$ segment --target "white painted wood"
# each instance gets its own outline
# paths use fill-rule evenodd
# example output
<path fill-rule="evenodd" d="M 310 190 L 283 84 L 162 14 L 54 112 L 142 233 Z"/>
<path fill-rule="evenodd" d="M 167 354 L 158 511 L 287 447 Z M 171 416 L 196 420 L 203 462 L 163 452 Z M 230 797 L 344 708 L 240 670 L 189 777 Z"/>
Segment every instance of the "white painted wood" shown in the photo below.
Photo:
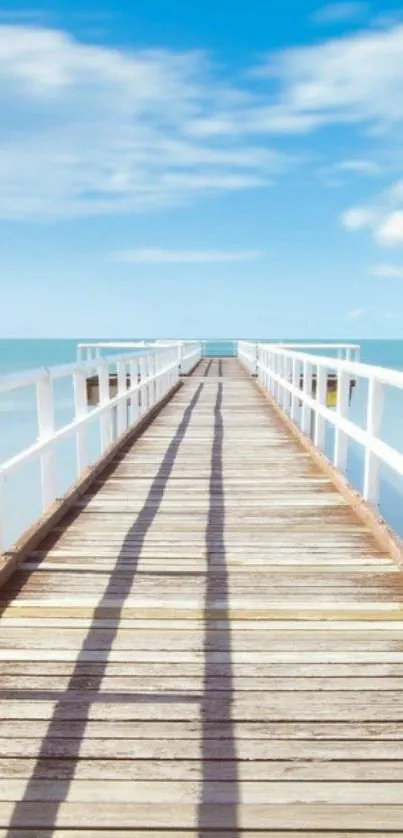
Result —
<path fill-rule="evenodd" d="M 323 367 L 318 367 L 317 372 L 317 385 L 316 396 L 317 402 L 321 405 L 326 405 L 327 383 L 327 370 Z M 323 451 L 325 444 L 326 422 L 323 416 L 316 412 L 315 419 L 315 424 L 314 439 L 315 445 Z"/>
<path fill-rule="evenodd" d="M 299 404 L 299 400 L 297 396 L 296 392 L 299 388 L 300 368 L 300 363 L 297 358 L 291 358 L 292 366 L 292 377 L 291 381 L 294 391 L 291 391 L 291 417 L 295 423 L 296 421 L 297 423 Z"/>
<path fill-rule="evenodd" d="M 134 425 L 138 419 L 139 415 L 139 400 L 138 393 L 137 391 L 132 394 L 130 401 L 130 424 Z M 130 389 L 133 390 L 137 387 L 138 383 L 139 370 L 138 359 L 139 358 L 135 357 L 130 361 Z"/>
<path fill-rule="evenodd" d="M 104 453 L 110 445 L 112 441 L 111 412 L 108 406 L 110 400 L 109 385 L 109 371 L 107 363 L 105 362 L 98 365 L 99 395 L 100 406 L 105 409 L 104 410 L 101 417 L 100 432 L 101 430 L 101 452 Z"/>
<path fill-rule="evenodd" d="M 381 382 L 372 379 L 369 383 L 367 410 L 367 432 L 372 437 L 378 437 L 380 434 L 383 409 L 383 386 Z M 364 498 L 374 504 L 378 504 L 379 488 L 379 459 L 374 452 L 367 448 L 365 452 L 364 471 L 364 479 L 363 492 Z"/>
<path fill-rule="evenodd" d="M 288 382 L 293 382 L 293 359 L 287 358 L 286 361 L 286 378 Z M 289 390 L 285 389 L 284 391 L 285 395 L 285 409 L 288 415 L 291 415 L 292 403 L 292 394 Z"/>
<path fill-rule="evenodd" d="M 101 344 L 81 344 L 77 351 L 78 359 L 86 357 L 86 361 L 14 374 L 0 377 L 0 394 L 31 385 L 36 386 L 37 400 L 38 440 L 0 465 L 0 478 L 5 485 L 7 476 L 31 462 L 41 460 L 42 507 L 45 512 L 56 497 L 56 481 L 54 452 L 57 443 L 72 437 L 77 439 L 77 470 L 79 478 L 88 466 L 89 456 L 87 435 L 89 423 L 98 423 L 101 439 L 101 455 L 105 452 L 113 440 L 125 432 L 129 423 L 137 421 L 140 414 L 148 411 L 171 389 L 178 379 L 178 341 L 161 344 L 154 344 L 139 350 L 139 345 L 130 343 L 128 347 L 136 347 L 136 352 L 113 357 L 100 358 Z M 53 382 L 62 378 L 69 378 L 73 381 L 75 414 L 73 421 L 56 430 L 54 425 Z M 187 368 L 192 369 L 201 356 L 201 343 L 197 341 L 183 342 Z M 99 404 L 88 411 L 87 396 L 87 378 L 96 376 L 94 387 L 98 382 Z M 110 374 L 117 369 L 117 395 L 112 395 L 110 385 Z M 139 362 L 141 366 L 142 381 L 138 382 Z M 4 510 L 0 506 L 0 529 Z M 130 382 L 128 387 L 127 375 L 130 370 Z M 2 548 L 8 549 L 8 545 L 3 543 Z"/>
<path fill-rule="evenodd" d="M 124 397 L 127 392 L 127 363 L 123 360 L 117 362 L 117 372 L 118 396 L 121 397 L 117 406 L 117 432 L 118 436 L 122 435 L 127 428 L 127 421 L 128 399 Z"/>
<path fill-rule="evenodd" d="M 77 420 L 84 418 L 88 412 L 86 381 L 86 373 L 81 369 L 77 369 L 73 375 L 75 418 Z M 87 424 L 80 424 L 77 430 L 76 441 L 77 463 L 77 475 L 79 476 L 87 468 L 89 460 Z"/>
<path fill-rule="evenodd" d="M 53 395 L 52 384 L 49 376 L 38 381 L 36 386 L 37 402 L 38 430 L 38 437 L 39 441 L 46 441 L 50 439 L 54 431 L 54 418 Z M 41 452 L 41 480 L 42 502 L 42 509 L 45 510 L 49 507 L 56 497 L 54 464 L 54 452 L 51 448 Z"/>
<path fill-rule="evenodd" d="M 248 369 L 253 375 L 257 374 L 258 368 L 258 344 L 254 342 L 238 341 L 237 346 L 237 352 L 238 356 Z"/>
<path fill-rule="evenodd" d="M 6 541 L 4 531 L 4 509 L 5 487 L 5 478 L 4 473 L 0 470 L 0 555 L 5 551 L 6 547 Z"/>
<path fill-rule="evenodd" d="M 347 371 L 339 370 L 337 382 L 337 406 L 336 411 L 338 419 L 347 417 L 349 404 L 349 395 L 350 377 Z M 338 422 L 336 425 L 335 435 L 334 456 L 334 464 L 341 472 L 345 472 L 347 464 L 348 436 Z"/>
<path fill-rule="evenodd" d="M 307 420 L 308 410 L 312 410 L 315 417 L 315 442 L 323 451 L 324 441 L 324 429 L 326 421 L 335 427 L 335 441 L 334 463 L 341 471 L 345 471 L 346 465 L 348 438 L 353 439 L 364 447 L 365 455 L 365 474 L 363 492 L 366 498 L 376 504 L 378 493 L 378 475 L 379 463 L 383 462 L 399 475 L 403 475 L 403 455 L 391 446 L 379 438 L 382 409 L 382 385 L 387 384 L 403 389 L 403 372 L 359 363 L 359 347 L 355 345 L 330 344 L 324 346 L 344 352 L 346 360 L 306 353 L 289 349 L 287 345 L 261 344 L 259 348 L 260 354 L 260 379 L 278 403 L 282 405 L 282 397 L 279 397 L 279 391 L 287 390 L 292 399 L 291 415 L 295 423 L 298 415 L 297 404 L 303 402 L 303 423 L 305 432 L 309 433 L 310 424 Z M 365 430 L 348 419 L 349 386 L 352 378 L 356 379 L 363 378 L 369 382 L 370 403 L 367 408 L 368 420 Z M 318 380 L 318 397 L 313 399 L 308 386 L 300 392 L 295 371 L 300 364 L 312 365 L 317 368 Z M 330 372 L 336 372 L 339 378 L 338 391 L 338 406 L 336 411 L 327 407 L 323 395 L 325 376 Z M 293 375 L 291 381 L 285 376 L 280 366 L 280 359 L 289 358 L 293 363 Z M 347 359 L 353 355 L 354 361 Z"/>
<path fill-rule="evenodd" d="M 309 361 L 305 359 L 303 363 L 303 393 L 311 398 L 312 392 L 312 366 Z M 302 408 L 302 413 L 301 426 L 302 430 L 306 435 L 310 435 L 311 423 L 311 410 L 309 405 L 305 399 Z"/>

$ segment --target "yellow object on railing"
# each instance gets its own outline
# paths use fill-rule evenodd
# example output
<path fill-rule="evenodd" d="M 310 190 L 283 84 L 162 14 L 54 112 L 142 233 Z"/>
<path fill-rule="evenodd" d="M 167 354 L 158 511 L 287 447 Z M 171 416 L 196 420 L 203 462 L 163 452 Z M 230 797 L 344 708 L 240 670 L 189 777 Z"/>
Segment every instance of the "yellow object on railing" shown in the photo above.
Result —
<path fill-rule="evenodd" d="M 337 389 L 333 389 L 335 390 L 329 390 L 327 391 L 326 402 L 327 407 L 336 407 L 337 405 Z"/>

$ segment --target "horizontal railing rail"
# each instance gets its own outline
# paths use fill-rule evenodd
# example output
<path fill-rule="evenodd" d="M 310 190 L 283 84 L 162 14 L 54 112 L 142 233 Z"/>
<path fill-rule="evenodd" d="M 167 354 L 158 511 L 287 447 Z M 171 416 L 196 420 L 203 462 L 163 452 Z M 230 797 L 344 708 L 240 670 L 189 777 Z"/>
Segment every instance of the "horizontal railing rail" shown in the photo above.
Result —
<path fill-rule="evenodd" d="M 360 355 L 360 347 L 358 344 L 340 343 L 272 343 L 278 347 L 283 347 L 288 350 L 304 350 L 305 352 L 311 349 L 322 352 L 324 349 L 332 351 L 338 359 L 345 360 L 352 360 L 358 362 Z M 237 348 L 237 354 L 244 364 L 253 375 L 257 375 L 259 358 L 260 346 L 263 345 L 258 342 L 248 341 L 238 341 Z"/>
<path fill-rule="evenodd" d="M 339 471 L 346 475 L 348 441 L 353 440 L 361 445 L 364 451 L 364 472 L 362 492 L 364 499 L 376 505 L 379 500 L 379 467 L 381 462 L 403 477 L 403 454 L 380 438 L 383 409 L 383 389 L 386 384 L 403 390 L 403 372 L 353 361 L 303 352 L 273 344 L 256 344 L 258 379 L 261 384 L 304 434 L 312 438 L 316 446 L 323 452 L 325 447 L 327 425 L 333 426 L 335 433 L 332 462 Z M 349 418 L 349 399 L 351 383 L 364 378 L 368 383 L 365 428 L 361 427 Z M 326 401 L 329 374 L 336 378 L 337 392 L 335 409 L 328 408 Z M 251 351 L 249 347 L 247 351 L 249 358 Z"/>
<path fill-rule="evenodd" d="M 84 361 L 96 360 L 102 357 L 103 351 L 109 351 L 117 349 L 131 351 L 135 350 L 138 352 L 147 348 L 151 349 L 174 346 L 177 347 L 179 369 L 181 374 L 188 374 L 195 366 L 202 357 L 202 345 L 201 341 L 168 340 L 158 340 L 156 341 L 104 341 L 79 343 L 77 349 L 77 357 L 79 362 Z"/>
<path fill-rule="evenodd" d="M 322 353 L 324 349 L 335 353 L 336 357 L 341 360 L 351 360 L 357 362 L 360 360 L 360 352 L 361 348 L 359 344 L 329 342 L 325 343 L 313 342 L 315 343 L 296 343 L 283 342 L 275 344 L 278 346 L 283 347 L 288 350 L 296 350 L 306 352 L 313 349 L 318 352 Z"/>
<path fill-rule="evenodd" d="M 76 437 L 76 479 L 80 478 L 89 467 L 89 454 L 88 435 L 90 425 L 98 424 L 100 436 L 100 457 L 104 455 L 110 446 L 132 427 L 166 396 L 179 380 L 180 372 L 180 356 L 185 367 L 189 369 L 196 364 L 201 350 L 183 343 L 174 343 L 167 346 L 148 347 L 136 352 L 105 358 L 101 357 L 83 362 L 0 376 L 0 394 L 27 387 L 35 387 L 35 400 L 38 434 L 37 440 L 0 465 L 0 553 L 9 547 L 4 536 L 4 500 L 8 478 L 24 466 L 36 459 L 40 460 L 41 474 L 41 502 L 42 512 L 46 512 L 56 499 L 56 469 L 55 446 L 63 440 Z M 55 428 L 55 414 L 54 381 L 64 378 L 72 380 L 74 397 L 74 419 L 60 428 Z M 96 406 L 90 409 L 87 386 L 96 379 L 98 398 Z"/>

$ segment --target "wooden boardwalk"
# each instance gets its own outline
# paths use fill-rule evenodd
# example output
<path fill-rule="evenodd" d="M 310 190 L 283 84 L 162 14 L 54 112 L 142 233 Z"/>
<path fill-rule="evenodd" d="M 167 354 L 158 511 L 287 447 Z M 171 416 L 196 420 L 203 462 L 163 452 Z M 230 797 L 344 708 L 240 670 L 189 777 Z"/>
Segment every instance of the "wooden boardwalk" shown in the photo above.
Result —
<path fill-rule="evenodd" d="M 116 457 L 113 466 L 0 591 L 2 614 L 0 628 L 0 838 L 61 838 L 115 835 L 125 838 L 207 838 L 374 835 L 403 836 L 403 576 L 326 476 L 292 437 L 238 361 L 204 360 L 137 442 Z"/>

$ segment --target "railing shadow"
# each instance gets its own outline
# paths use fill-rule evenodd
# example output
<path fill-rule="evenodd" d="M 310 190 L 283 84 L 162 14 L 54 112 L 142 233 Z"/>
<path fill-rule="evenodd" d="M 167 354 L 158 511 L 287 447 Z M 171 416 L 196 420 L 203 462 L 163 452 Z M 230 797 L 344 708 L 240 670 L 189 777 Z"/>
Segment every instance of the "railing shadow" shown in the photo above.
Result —
<path fill-rule="evenodd" d="M 101 695 L 100 690 L 108 663 L 108 658 L 118 631 L 124 605 L 131 591 L 143 545 L 159 509 L 182 442 L 205 384 L 201 383 L 185 410 L 180 423 L 159 467 L 142 508 L 126 536 L 114 568 L 111 572 L 106 589 L 93 614 L 91 624 L 75 661 L 73 670 L 66 688 L 58 697 L 46 734 L 43 738 L 31 777 L 27 783 L 24 795 L 15 805 L 6 838 L 14 838 L 15 831 L 24 820 L 26 804 L 33 800 L 36 783 L 42 778 L 42 764 L 52 751 L 52 740 L 56 739 L 60 723 L 70 719 L 68 697 L 69 692 L 76 690 L 84 668 L 91 670 L 91 691 L 83 690 L 80 695 L 80 713 L 78 718 L 74 718 L 74 738 L 69 740 L 68 761 L 63 759 L 64 769 L 63 779 L 58 780 L 58 800 L 46 800 L 47 831 L 56 826 L 59 808 L 66 798 L 74 775 L 89 718 L 89 711 L 95 701 L 113 702 L 121 698 L 120 694 Z M 115 584 L 118 575 L 119 581 L 119 600 L 118 613 L 114 614 L 115 626 L 104 630 L 103 660 L 94 667 L 87 663 L 86 653 L 94 648 L 98 620 L 104 619 L 105 605 L 110 598 L 117 599 Z M 124 701 L 157 703 L 170 701 L 167 695 L 129 694 Z M 134 552 L 134 565 L 132 573 L 128 573 L 124 560 L 128 545 Z M 171 695 L 173 702 L 195 701 L 195 697 Z M 41 691 L 36 691 L 36 700 L 43 701 Z M 119 576 L 120 569 L 127 571 Z M 3 594 L 7 592 L 6 585 Z"/>
<path fill-rule="evenodd" d="M 223 449 L 224 429 L 222 412 L 223 384 L 219 382 L 214 412 L 214 430 L 211 463 L 208 517 L 206 531 L 206 550 L 207 570 L 204 615 L 204 684 L 201 710 L 202 726 L 202 784 L 200 804 L 198 808 L 198 838 L 204 838 L 207 830 L 210 835 L 223 829 L 235 833 L 238 828 L 239 785 L 234 725 L 232 717 L 233 685 L 232 654 L 228 572 L 225 557 L 225 507 L 223 477 Z M 217 759 L 216 743 L 211 737 L 212 728 L 217 725 L 226 732 L 226 738 L 220 739 L 221 757 Z M 218 665 L 214 659 L 215 635 L 218 618 L 220 622 L 221 650 L 221 661 Z M 211 824 L 212 803 L 217 802 L 220 796 L 220 824 Z M 226 689 L 217 694 L 214 687 L 218 673 Z M 220 795 L 220 782 L 224 782 L 224 795 Z M 219 555 L 220 567 L 214 560 Z"/>

